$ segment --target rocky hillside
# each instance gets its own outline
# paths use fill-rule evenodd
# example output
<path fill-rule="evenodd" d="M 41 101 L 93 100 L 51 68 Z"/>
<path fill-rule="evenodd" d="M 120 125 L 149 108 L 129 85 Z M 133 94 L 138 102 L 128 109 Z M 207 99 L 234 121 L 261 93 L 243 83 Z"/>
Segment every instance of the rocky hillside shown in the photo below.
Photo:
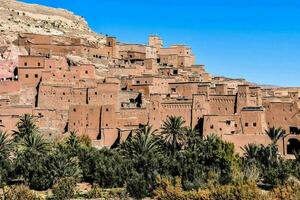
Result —
<path fill-rule="evenodd" d="M 105 41 L 105 36 L 97 34 L 90 29 L 85 19 L 66 10 L 47 7 L 33 4 L 29 4 L 13 0 L 0 0 L 0 79 L 12 77 L 15 67 L 18 63 L 18 55 L 25 55 L 28 53 L 24 47 L 15 46 L 13 43 L 18 37 L 18 33 L 31 33 L 47 35 L 57 35 L 83 38 L 87 39 L 89 44 L 102 45 Z"/>
<path fill-rule="evenodd" d="M 13 0 L 0 0 L 0 44 L 5 45 L 16 39 L 18 33 L 34 33 L 39 34 L 60 35 L 80 37 L 86 38 L 92 42 L 97 43 L 104 43 L 104 36 L 97 34 L 90 29 L 87 23 L 83 18 L 63 9 L 50 8 L 48 7 L 20 2 Z"/>

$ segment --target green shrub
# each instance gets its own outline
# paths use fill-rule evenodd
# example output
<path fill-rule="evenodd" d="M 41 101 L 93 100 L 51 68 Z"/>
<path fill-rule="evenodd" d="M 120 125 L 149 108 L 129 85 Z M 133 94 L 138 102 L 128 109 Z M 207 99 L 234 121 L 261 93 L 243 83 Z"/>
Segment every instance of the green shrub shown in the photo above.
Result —
<path fill-rule="evenodd" d="M 149 194 L 148 188 L 149 184 L 146 181 L 143 175 L 142 174 L 134 173 L 131 177 L 127 182 L 126 186 L 126 190 L 130 196 L 136 198 L 140 198 L 147 197 Z"/>
<path fill-rule="evenodd" d="M 129 164 L 126 159 L 123 158 L 117 151 L 108 149 L 102 149 L 97 151 L 93 158 L 94 171 L 93 172 L 92 177 L 94 180 L 92 181 L 100 186 L 100 187 L 105 188 L 123 187 L 126 179 L 128 176 L 128 172 L 130 169 Z"/>
<path fill-rule="evenodd" d="M 69 199 L 74 197 L 76 193 L 76 188 L 75 190 L 76 184 L 76 182 L 74 178 L 72 178 L 66 177 L 68 178 L 63 178 L 58 181 L 53 187 L 53 195 L 54 199 L 59 200 L 64 200 Z"/>
<path fill-rule="evenodd" d="M 115 199 L 115 198 L 119 199 L 123 199 L 127 197 L 126 189 L 122 188 L 114 188 L 105 190 L 108 194 L 108 198 L 112 198 Z"/>

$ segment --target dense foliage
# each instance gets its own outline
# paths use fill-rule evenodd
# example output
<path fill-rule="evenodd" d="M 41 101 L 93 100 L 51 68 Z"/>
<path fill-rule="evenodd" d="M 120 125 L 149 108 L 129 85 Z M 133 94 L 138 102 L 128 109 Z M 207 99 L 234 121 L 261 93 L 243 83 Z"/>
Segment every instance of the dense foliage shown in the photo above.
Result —
<path fill-rule="evenodd" d="M 148 125 L 142 125 L 136 130 L 132 132 L 131 137 L 114 149 L 97 149 L 91 146 L 91 142 L 87 136 L 78 136 L 73 132 L 61 142 L 50 142 L 43 138 L 32 116 L 25 114 L 17 125 L 17 129 L 10 139 L 6 133 L 0 131 L 0 189 L 6 185 L 10 187 L 8 195 L 12 195 L 12 191 L 19 190 L 27 191 L 26 187 L 15 188 L 15 183 L 27 185 L 31 189 L 40 191 L 49 189 L 53 189 L 53 198 L 60 199 L 73 198 L 76 192 L 75 185 L 79 182 L 84 182 L 92 184 L 93 188 L 86 197 L 98 197 L 105 194 L 104 190 L 110 188 L 123 188 L 129 196 L 140 198 L 151 196 L 155 196 L 160 199 L 266 199 L 261 190 L 266 190 L 275 197 L 279 199 L 289 195 L 289 191 L 297 191 L 292 194 L 298 198 L 300 194 L 297 188 L 300 176 L 300 152 L 295 152 L 296 160 L 286 160 L 280 154 L 276 143 L 281 137 L 285 137 L 285 130 L 273 128 L 265 133 L 270 136 L 272 143 L 266 146 L 254 144 L 250 144 L 244 147 L 244 155 L 240 158 L 234 151 L 234 145 L 224 141 L 216 135 L 212 135 L 202 138 L 197 130 L 185 126 L 182 117 L 170 117 L 164 122 L 161 133 Z M 123 190 L 117 194 L 124 196 Z M 290 183 L 290 178 L 294 180 L 293 184 Z"/>

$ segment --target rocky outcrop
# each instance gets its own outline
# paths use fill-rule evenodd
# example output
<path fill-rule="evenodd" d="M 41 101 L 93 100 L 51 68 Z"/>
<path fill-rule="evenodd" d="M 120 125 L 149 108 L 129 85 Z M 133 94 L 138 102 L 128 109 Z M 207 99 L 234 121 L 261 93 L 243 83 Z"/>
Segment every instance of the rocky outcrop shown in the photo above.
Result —
<path fill-rule="evenodd" d="M 1 33 L 0 45 L 3 45 L 9 43 L 15 39 L 18 33 L 31 33 L 49 35 L 61 35 L 73 37 L 79 37 L 88 39 L 92 42 L 99 43 L 103 43 L 105 37 L 101 35 L 97 34 L 90 29 L 86 21 L 81 17 L 73 14 L 73 13 L 63 9 L 50 8 L 48 7 L 37 5 L 24 3 L 13 0 L 0 0 L 0 35 Z"/>

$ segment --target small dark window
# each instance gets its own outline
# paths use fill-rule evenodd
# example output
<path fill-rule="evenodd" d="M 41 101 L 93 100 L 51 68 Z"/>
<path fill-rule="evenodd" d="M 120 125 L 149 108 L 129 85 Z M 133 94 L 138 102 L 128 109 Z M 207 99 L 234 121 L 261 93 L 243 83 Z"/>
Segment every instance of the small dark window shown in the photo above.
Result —
<path fill-rule="evenodd" d="M 27 74 L 24 76 L 27 78 L 29 78 L 29 75 Z"/>
<path fill-rule="evenodd" d="M 106 109 L 107 113 L 109 110 L 107 107 Z"/>
<path fill-rule="evenodd" d="M 51 67 L 53 66 L 49 66 L 49 69 L 53 68 Z"/>
<path fill-rule="evenodd" d="M 231 123 L 230 119 L 229 121 L 228 119 L 226 122 L 226 125 L 230 125 Z"/>
<path fill-rule="evenodd" d="M 255 127 L 258 125 L 254 122 L 253 125 Z"/>
<path fill-rule="evenodd" d="M 212 125 L 209 127 L 212 129 L 215 127 Z"/>
<path fill-rule="evenodd" d="M 65 95 L 65 92 L 63 92 L 63 95 Z"/>
<path fill-rule="evenodd" d="M 95 95 L 97 95 L 97 92 L 95 92 Z"/>
<path fill-rule="evenodd" d="M 38 64 L 39 67 L 41 65 L 39 61 Z"/>
<path fill-rule="evenodd" d="M 35 74 L 35 78 L 38 78 L 38 74 Z"/>
<path fill-rule="evenodd" d="M 245 123 L 245 127 L 248 127 L 248 123 Z"/>
<path fill-rule="evenodd" d="M 24 66 L 27 66 L 27 62 L 26 63 L 25 61 Z"/>
<path fill-rule="evenodd" d="M 73 112 L 76 112 L 76 109 L 74 107 Z"/>
<path fill-rule="evenodd" d="M 108 126 L 108 124 L 105 125 Z"/>
<path fill-rule="evenodd" d="M 85 71 L 85 74 L 88 74 L 88 71 Z"/>
<path fill-rule="evenodd" d="M 2 120 L 0 120 L 0 123 L 2 123 Z"/>

